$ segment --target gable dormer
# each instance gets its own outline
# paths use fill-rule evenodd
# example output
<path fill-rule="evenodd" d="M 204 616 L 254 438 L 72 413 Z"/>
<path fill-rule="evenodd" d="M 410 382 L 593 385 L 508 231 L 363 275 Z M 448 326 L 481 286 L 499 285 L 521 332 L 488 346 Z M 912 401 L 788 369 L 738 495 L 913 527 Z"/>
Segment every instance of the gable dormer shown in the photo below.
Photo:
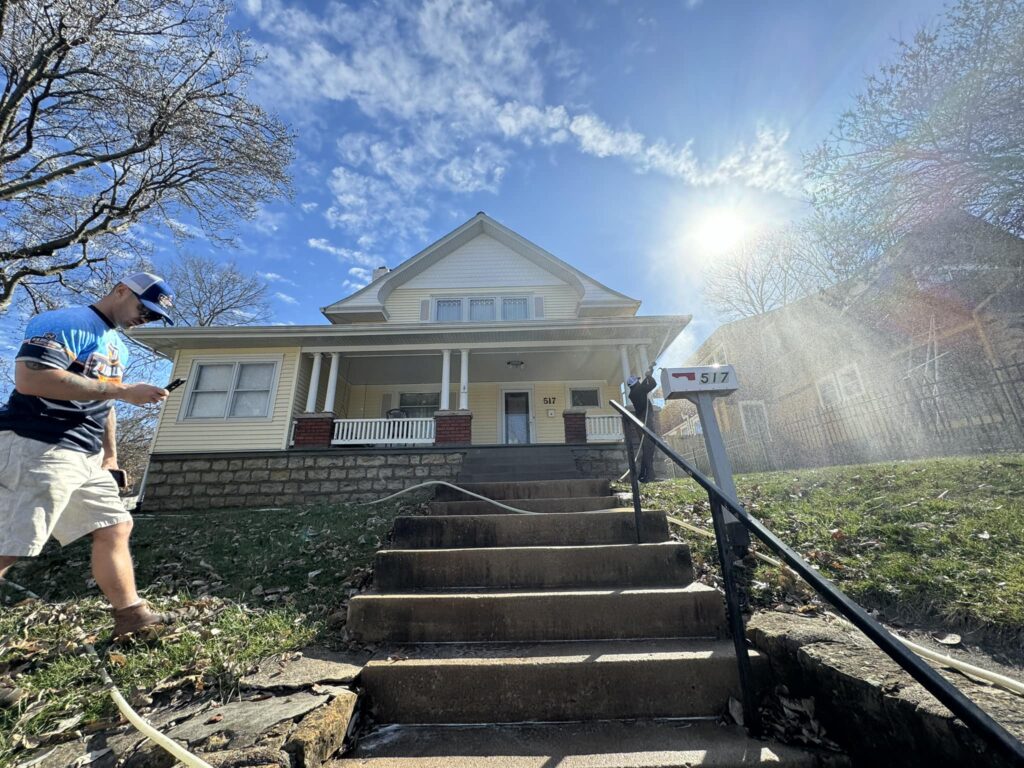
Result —
<path fill-rule="evenodd" d="M 321 310 L 332 323 L 427 323 L 554 320 L 600 317 L 629 317 L 635 315 L 640 302 L 608 288 L 480 212 L 464 224 L 391 271 L 379 275 L 367 287 Z"/>

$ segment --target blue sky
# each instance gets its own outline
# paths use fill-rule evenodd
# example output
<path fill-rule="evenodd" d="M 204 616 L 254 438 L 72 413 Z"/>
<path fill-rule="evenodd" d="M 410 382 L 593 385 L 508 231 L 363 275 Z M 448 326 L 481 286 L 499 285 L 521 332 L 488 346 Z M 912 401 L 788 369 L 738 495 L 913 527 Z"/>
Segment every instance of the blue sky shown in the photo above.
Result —
<path fill-rule="evenodd" d="M 364 285 L 373 265 L 396 265 L 481 210 L 600 281 L 643 301 L 642 314 L 694 314 L 694 321 L 673 352 L 680 360 L 718 324 L 700 298 L 701 273 L 737 224 L 772 225 L 803 214 L 800 155 L 824 138 L 869 73 L 895 54 L 897 37 L 907 38 L 923 24 L 934 24 L 943 8 L 938 0 L 620 0 L 508 0 L 390 0 L 325 4 L 278 0 L 241 0 L 231 22 L 255 38 L 267 56 L 252 84 L 252 96 L 286 120 L 297 133 L 294 200 L 269 204 L 256 221 L 240 225 L 240 250 L 226 251 L 198 238 L 181 247 L 234 260 L 270 281 L 276 321 L 284 323 L 321 323 L 320 308 Z M 174 258 L 174 250 L 163 250 L 157 263 Z"/>

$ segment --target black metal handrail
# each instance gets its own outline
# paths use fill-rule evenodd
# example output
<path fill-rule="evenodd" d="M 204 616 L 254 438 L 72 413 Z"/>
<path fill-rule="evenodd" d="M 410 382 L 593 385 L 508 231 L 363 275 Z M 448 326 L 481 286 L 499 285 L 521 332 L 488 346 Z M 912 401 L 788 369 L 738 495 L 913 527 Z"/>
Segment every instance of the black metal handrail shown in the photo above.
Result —
<path fill-rule="evenodd" d="M 658 436 L 618 402 L 610 401 L 610 405 L 621 414 L 632 479 L 634 506 L 639 531 L 640 515 L 639 487 L 635 478 L 635 463 L 629 429 L 631 425 L 638 430 L 708 493 L 723 574 L 730 627 L 737 650 L 745 719 L 755 734 L 759 727 L 749 682 L 749 660 L 742 619 L 737 623 L 733 616 L 739 617 L 739 601 L 736 593 L 730 545 L 722 518 L 722 507 L 727 508 L 748 530 L 765 544 L 817 591 L 824 598 L 972 730 L 1020 766 L 1024 766 L 1024 745 L 959 690 L 891 635 L 883 626 L 777 537 L 758 520 L 750 516 L 738 501 L 730 498 L 712 481 L 684 460 Z"/>

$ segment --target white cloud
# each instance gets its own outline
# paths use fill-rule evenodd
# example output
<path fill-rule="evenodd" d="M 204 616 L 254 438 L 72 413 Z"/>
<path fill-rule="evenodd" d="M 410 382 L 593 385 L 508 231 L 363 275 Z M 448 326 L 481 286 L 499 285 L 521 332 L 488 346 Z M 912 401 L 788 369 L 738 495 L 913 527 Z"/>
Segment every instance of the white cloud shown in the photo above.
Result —
<path fill-rule="evenodd" d="M 301 209 L 306 213 L 309 213 L 317 209 L 319 204 L 316 202 L 305 202 L 300 204 Z"/>
<path fill-rule="evenodd" d="M 561 78 L 571 89 L 580 69 L 579 55 L 557 40 L 545 21 L 521 4 L 510 6 L 472 0 L 395 0 L 356 7 L 332 2 L 320 16 L 278 0 L 245 0 L 244 9 L 271 39 L 264 49 L 268 61 L 259 71 L 255 88 L 273 96 L 274 105 L 328 124 L 315 108 L 333 101 L 352 106 L 372 123 L 373 129 L 342 134 L 337 140 L 339 163 L 326 182 L 333 199 L 324 212 L 327 223 L 369 243 L 425 237 L 428 218 L 443 193 L 497 192 L 521 147 L 562 145 L 596 158 L 616 159 L 643 173 L 659 173 L 695 186 L 732 183 L 794 195 L 801 185 L 796 159 L 786 150 L 787 131 L 757 128 L 754 138 L 717 158 L 699 158 L 690 141 L 672 142 L 609 123 L 597 114 L 551 102 L 546 96 L 553 78 Z M 701 0 L 684 0 L 690 9 Z"/>
<path fill-rule="evenodd" d="M 281 282 L 293 285 L 296 285 L 295 281 L 273 272 L 265 272 L 257 271 L 256 275 L 260 278 L 268 282 Z"/>
<path fill-rule="evenodd" d="M 288 294 L 281 292 L 275 292 L 274 297 L 283 302 L 289 304 L 293 305 L 298 304 L 298 300 L 292 296 Z"/>
<path fill-rule="evenodd" d="M 274 234 L 284 222 L 286 215 L 282 212 L 272 212 L 262 206 L 260 206 L 254 218 L 249 224 L 264 235 Z"/>
<path fill-rule="evenodd" d="M 364 252 L 335 246 L 331 244 L 324 238 L 311 238 L 307 240 L 307 245 L 311 248 L 325 252 L 335 256 L 340 260 L 344 262 L 354 262 L 365 267 L 372 268 L 379 265 L 379 260 L 369 255 Z"/>

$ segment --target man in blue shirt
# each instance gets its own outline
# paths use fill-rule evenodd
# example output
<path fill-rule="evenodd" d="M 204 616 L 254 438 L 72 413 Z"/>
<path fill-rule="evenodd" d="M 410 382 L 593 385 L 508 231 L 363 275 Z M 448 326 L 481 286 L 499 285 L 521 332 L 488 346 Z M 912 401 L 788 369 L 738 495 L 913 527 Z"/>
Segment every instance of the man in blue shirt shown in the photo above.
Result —
<path fill-rule="evenodd" d="M 37 556 L 51 535 L 63 545 L 91 533 L 93 577 L 113 607 L 115 637 L 171 621 L 171 616 L 154 612 L 137 594 L 128 541 L 133 521 L 121 502 L 111 469 L 117 469 L 115 400 L 141 406 L 162 402 L 169 392 L 148 383 L 126 384 L 121 380 L 129 356 L 118 331 L 160 319 L 168 321 L 174 295 L 161 277 L 141 272 L 123 279 L 110 293 L 92 305 L 44 312 L 30 320 L 15 362 L 15 390 L 0 411 L 0 578 L 19 557 Z"/>

